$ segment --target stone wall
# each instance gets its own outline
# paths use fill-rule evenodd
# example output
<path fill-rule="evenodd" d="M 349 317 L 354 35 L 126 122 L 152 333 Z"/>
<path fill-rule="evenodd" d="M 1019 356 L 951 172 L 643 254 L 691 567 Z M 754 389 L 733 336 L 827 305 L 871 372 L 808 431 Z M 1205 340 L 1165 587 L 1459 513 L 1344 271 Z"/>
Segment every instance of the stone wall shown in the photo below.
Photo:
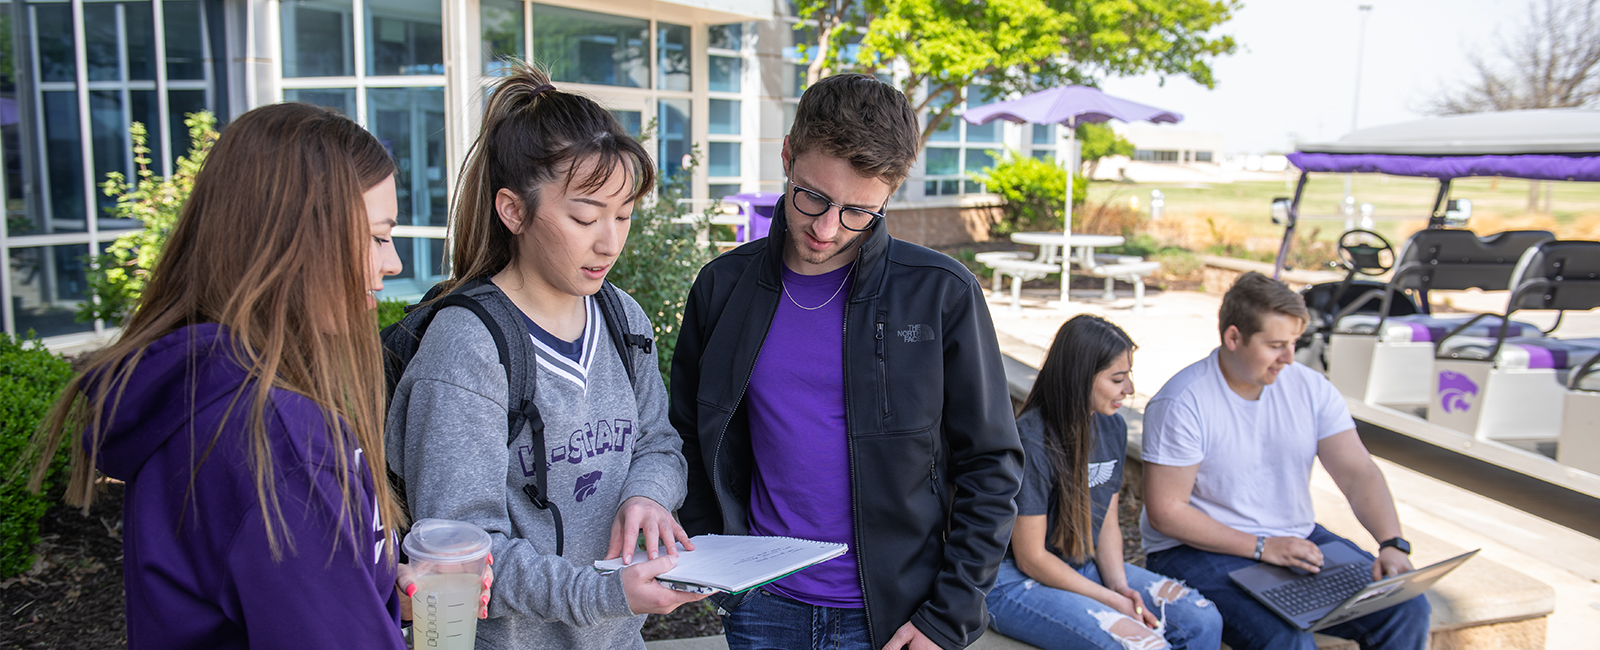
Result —
<path fill-rule="evenodd" d="M 888 214 L 887 222 L 890 234 L 897 238 L 928 247 L 939 247 L 978 241 L 989 241 L 989 226 L 1000 218 L 1000 207 L 997 203 L 992 205 L 933 207 L 917 207 L 893 209 Z"/>

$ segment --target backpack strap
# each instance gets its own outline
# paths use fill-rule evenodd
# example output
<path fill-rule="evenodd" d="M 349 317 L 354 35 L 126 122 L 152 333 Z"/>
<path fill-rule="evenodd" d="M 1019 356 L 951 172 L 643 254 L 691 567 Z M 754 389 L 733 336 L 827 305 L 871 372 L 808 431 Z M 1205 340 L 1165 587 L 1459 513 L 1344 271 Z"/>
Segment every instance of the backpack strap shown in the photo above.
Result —
<path fill-rule="evenodd" d="M 628 319 L 618 289 L 607 280 L 596 295 L 609 334 L 626 370 L 631 384 L 636 381 L 637 371 L 629 348 L 637 348 L 645 354 L 651 354 L 653 347 L 653 339 L 647 335 L 633 333 L 627 330 Z"/>
<path fill-rule="evenodd" d="M 535 508 L 551 512 L 556 539 L 556 555 L 564 555 L 564 526 L 559 507 L 549 499 L 545 425 L 535 402 L 537 369 L 536 353 L 522 321 L 521 313 L 504 293 L 491 283 L 484 282 L 463 294 L 481 308 L 480 319 L 493 312 L 485 321 L 498 346 L 503 346 L 502 363 L 507 373 L 508 400 L 507 447 L 511 445 L 524 426 L 529 428 L 532 448 L 538 454 L 534 464 L 534 481 L 521 489 Z M 517 331 L 517 336 L 505 337 L 504 331 Z"/>

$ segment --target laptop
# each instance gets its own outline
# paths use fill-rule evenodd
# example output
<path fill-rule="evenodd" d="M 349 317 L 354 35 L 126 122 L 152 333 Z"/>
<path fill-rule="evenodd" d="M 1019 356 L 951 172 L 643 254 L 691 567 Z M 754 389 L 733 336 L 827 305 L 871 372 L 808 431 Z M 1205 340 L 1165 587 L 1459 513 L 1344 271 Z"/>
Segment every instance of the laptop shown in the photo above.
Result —
<path fill-rule="evenodd" d="M 1318 631 L 1406 601 L 1423 593 L 1437 581 L 1478 552 L 1474 550 L 1438 563 L 1376 582 L 1372 582 L 1372 563 L 1350 542 L 1336 541 L 1318 546 L 1323 553 L 1324 564 L 1320 573 L 1312 574 L 1296 569 L 1261 563 L 1234 571 L 1229 574 L 1233 582 L 1288 622 L 1304 631 Z"/>

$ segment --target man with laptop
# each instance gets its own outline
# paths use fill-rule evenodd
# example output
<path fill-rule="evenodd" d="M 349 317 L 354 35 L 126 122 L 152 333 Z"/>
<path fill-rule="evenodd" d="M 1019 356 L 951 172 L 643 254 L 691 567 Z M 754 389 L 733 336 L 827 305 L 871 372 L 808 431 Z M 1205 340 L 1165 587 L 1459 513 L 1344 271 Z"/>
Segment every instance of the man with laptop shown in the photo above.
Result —
<path fill-rule="evenodd" d="M 1359 438 L 1344 399 L 1324 376 L 1294 362 L 1294 344 L 1310 317 L 1300 297 L 1283 284 L 1258 273 L 1246 273 L 1226 294 L 1219 312 L 1221 343 L 1208 357 L 1180 371 L 1151 400 L 1145 412 L 1142 446 L 1145 509 L 1140 527 L 1149 570 L 1180 579 L 1215 603 L 1224 620 L 1223 640 L 1235 650 L 1315 648 L 1310 630 L 1358 641 L 1363 648 L 1419 649 L 1427 645 L 1430 605 L 1420 596 L 1384 608 L 1379 602 L 1417 589 L 1370 590 L 1348 601 L 1369 601 L 1361 611 L 1382 608 L 1346 621 L 1336 615 L 1291 623 L 1292 607 L 1264 605 L 1229 574 L 1263 563 L 1289 569 L 1261 568 L 1286 579 L 1322 571 L 1327 553 L 1358 564 L 1362 575 L 1346 577 L 1363 584 L 1414 570 L 1387 482 Z M 1377 559 L 1315 523 L 1310 491 L 1313 460 L 1320 459 L 1361 522 L 1381 545 Z M 1327 578 L 1355 571 L 1329 556 Z M 1335 611 L 1351 592 L 1303 613 Z"/>

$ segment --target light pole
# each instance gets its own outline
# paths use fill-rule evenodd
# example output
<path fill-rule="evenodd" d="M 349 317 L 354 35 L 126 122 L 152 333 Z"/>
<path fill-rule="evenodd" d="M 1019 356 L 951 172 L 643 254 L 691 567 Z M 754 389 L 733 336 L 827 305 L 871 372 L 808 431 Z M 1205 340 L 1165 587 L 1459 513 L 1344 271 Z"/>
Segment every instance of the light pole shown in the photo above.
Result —
<path fill-rule="evenodd" d="M 1362 4 L 1357 7 L 1361 17 L 1358 41 L 1355 73 L 1355 83 L 1350 131 L 1355 131 L 1357 127 L 1360 101 L 1362 66 L 1367 23 L 1373 7 L 1371 4 Z M 1350 205 L 1353 195 L 1353 174 L 1347 173 L 1345 181 L 1345 203 Z"/>

